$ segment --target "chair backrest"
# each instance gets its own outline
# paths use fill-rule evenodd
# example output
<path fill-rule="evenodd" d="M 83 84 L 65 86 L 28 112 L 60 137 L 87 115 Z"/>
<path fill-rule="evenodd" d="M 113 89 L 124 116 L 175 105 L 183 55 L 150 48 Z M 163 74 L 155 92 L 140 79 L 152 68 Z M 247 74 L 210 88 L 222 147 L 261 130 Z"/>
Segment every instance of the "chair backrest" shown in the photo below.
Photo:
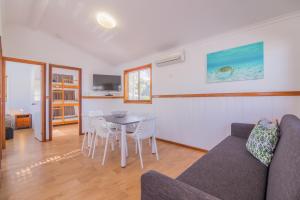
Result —
<path fill-rule="evenodd" d="M 155 118 L 155 115 L 153 113 L 149 112 L 131 112 L 128 114 L 136 115 L 134 116 L 144 117 L 146 119 Z"/>
<path fill-rule="evenodd" d="M 145 118 L 145 119 L 139 122 L 134 133 L 136 135 L 140 138 L 142 139 L 144 138 L 148 138 L 154 136 L 156 136 L 157 132 L 156 127 L 156 118 L 152 117 L 148 117 L 150 118 Z"/>
<path fill-rule="evenodd" d="M 94 124 L 96 123 L 97 119 L 97 118 L 101 118 L 104 114 L 103 114 L 102 110 L 91 110 L 93 111 L 89 111 L 88 114 L 83 116 L 83 128 L 84 132 L 96 131 L 95 130 Z"/>
<path fill-rule="evenodd" d="M 94 118 L 92 122 L 93 122 L 93 126 L 95 130 L 97 135 L 102 137 L 106 137 L 109 132 L 111 131 L 108 125 L 108 124 L 104 118 L 100 117 L 98 118 Z"/>
<path fill-rule="evenodd" d="M 102 110 L 91 110 L 93 111 L 89 111 L 88 114 L 89 117 L 102 117 L 104 114 Z"/>
<path fill-rule="evenodd" d="M 292 115 L 285 115 L 282 119 L 280 125 L 280 138 L 275 151 L 269 170 L 267 192 L 267 200 L 281 200 L 285 199 L 292 200 L 300 200 L 300 120 L 296 116 Z"/>
<path fill-rule="evenodd" d="M 89 124 L 91 128 L 95 128 L 95 123 L 96 125 L 98 120 L 100 117 L 101 119 L 103 115 L 104 115 L 102 110 L 92 110 L 94 111 L 89 111 L 88 116 L 89 120 Z"/>

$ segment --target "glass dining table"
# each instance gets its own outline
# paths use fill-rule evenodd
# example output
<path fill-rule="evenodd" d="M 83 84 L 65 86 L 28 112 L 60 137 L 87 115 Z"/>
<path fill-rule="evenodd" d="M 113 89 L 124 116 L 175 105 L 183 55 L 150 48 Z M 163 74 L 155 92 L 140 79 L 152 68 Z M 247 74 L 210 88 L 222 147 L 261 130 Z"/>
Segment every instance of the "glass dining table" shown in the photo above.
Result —
<path fill-rule="evenodd" d="M 111 115 L 104 115 L 103 117 L 106 121 L 111 123 L 120 125 L 121 127 L 121 136 L 120 140 L 121 144 L 121 167 L 126 167 L 126 146 L 126 140 L 127 142 L 126 136 L 127 132 L 126 131 L 126 126 L 132 124 L 137 123 L 145 119 L 145 117 L 140 115 L 129 114 L 124 117 L 118 117 Z"/>

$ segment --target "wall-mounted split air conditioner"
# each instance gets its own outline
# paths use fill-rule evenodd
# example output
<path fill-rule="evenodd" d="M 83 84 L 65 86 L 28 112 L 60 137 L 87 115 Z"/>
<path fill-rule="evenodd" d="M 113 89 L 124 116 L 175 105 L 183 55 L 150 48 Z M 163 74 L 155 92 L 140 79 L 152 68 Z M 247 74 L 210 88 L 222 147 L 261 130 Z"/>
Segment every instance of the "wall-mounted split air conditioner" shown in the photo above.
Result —
<path fill-rule="evenodd" d="M 157 60 L 156 62 L 155 60 L 156 65 L 159 67 L 170 65 L 183 62 L 185 61 L 185 53 L 186 52 L 183 51 L 179 52 L 167 55 L 168 56 L 162 57 L 163 58 Z"/>

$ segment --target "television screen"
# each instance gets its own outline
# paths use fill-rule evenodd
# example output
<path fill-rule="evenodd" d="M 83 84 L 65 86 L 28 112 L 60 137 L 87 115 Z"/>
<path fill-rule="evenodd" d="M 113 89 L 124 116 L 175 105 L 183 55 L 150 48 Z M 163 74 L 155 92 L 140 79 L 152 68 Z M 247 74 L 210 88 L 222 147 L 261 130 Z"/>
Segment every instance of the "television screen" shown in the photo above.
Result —
<path fill-rule="evenodd" d="M 121 76 L 109 75 L 94 74 L 93 77 L 93 86 L 94 90 L 107 91 L 120 91 L 121 85 Z"/>

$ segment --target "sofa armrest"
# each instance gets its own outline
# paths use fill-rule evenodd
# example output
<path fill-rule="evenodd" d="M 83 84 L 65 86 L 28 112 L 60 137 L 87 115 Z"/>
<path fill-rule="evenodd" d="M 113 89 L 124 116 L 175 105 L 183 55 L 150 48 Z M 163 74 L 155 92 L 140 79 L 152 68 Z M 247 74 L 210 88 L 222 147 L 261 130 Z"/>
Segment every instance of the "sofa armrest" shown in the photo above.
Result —
<path fill-rule="evenodd" d="M 234 136 L 246 139 L 248 139 L 249 136 L 251 132 L 255 125 L 256 124 L 252 124 L 236 123 L 232 123 L 231 126 L 231 136 Z"/>
<path fill-rule="evenodd" d="M 200 190 L 189 185 L 174 179 L 168 177 L 157 172 L 153 171 L 150 171 L 141 176 L 141 200 L 221 200 L 208 194 Z"/>

